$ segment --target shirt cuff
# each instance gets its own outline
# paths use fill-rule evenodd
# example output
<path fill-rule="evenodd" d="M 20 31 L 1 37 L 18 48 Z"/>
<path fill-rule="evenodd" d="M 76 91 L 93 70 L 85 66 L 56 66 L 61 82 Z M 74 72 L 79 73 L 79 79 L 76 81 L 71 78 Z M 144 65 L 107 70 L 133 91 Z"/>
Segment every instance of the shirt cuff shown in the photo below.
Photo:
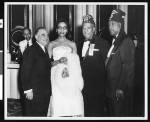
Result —
<path fill-rule="evenodd" d="M 30 90 L 28 90 L 24 91 L 25 94 L 33 91 L 31 88 Z"/>

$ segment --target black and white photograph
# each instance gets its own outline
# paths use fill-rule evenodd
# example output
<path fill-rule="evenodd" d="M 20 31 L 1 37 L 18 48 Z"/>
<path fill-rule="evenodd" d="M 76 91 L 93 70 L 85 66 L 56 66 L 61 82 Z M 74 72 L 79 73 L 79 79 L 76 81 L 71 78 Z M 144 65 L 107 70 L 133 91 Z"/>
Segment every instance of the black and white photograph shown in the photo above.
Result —
<path fill-rule="evenodd" d="M 147 76 L 148 50 L 148 2 L 61 2 L 4 2 L 4 61 L 4 119 L 7 120 L 77 120 L 148 120 L 148 80 Z"/>

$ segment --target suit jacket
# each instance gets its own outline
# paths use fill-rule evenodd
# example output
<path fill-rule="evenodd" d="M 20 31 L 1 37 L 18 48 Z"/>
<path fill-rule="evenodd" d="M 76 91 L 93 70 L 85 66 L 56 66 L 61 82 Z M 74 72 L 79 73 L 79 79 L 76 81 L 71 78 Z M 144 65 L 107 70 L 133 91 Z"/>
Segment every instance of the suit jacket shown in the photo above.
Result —
<path fill-rule="evenodd" d="M 134 69 L 134 59 L 135 49 L 134 42 L 126 35 L 124 31 L 121 30 L 119 34 L 114 43 L 114 47 L 111 53 L 109 58 L 106 61 L 106 75 L 107 79 L 106 86 L 106 96 L 111 97 L 115 97 L 115 93 L 116 89 L 119 89 L 124 91 L 125 95 L 130 95 L 133 88 Z"/>
<path fill-rule="evenodd" d="M 84 85 L 83 92 L 86 92 L 88 94 L 95 95 L 100 94 L 105 92 L 105 65 L 104 63 L 109 49 L 109 45 L 107 41 L 95 35 L 90 42 L 90 44 L 94 44 L 95 45 L 94 49 L 98 49 L 93 52 L 93 56 L 90 56 L 89 53 L 89 49 L 86 56 L 85 57 L 81 62 L 82 73 L 84 81 Z"/>
<path fill-rule="evenodd" d="M 50 94 L 51 94 L 51 88 L 50 75 L 50 71 L 51 65 L 50 60 L 48 54 L 49 53 L 45 53 L 42 48 L 41 48 L 39 44 L 35 43 L 34 45 L 30 46 L 28 50 L 25 50 L 24 54 L 23 55 L 23 60 L 21 70 L 21 79 L 24 92 L 26 90 L 33 89 L 33 93 L 38 95 L 42 95 L 47 93 Z"/>
<path fill-rule="evenodd" d="M 24 51 L 27 45 L 28 41 L 26 39 L 19 42 L 19 47 L 22 54 L 23 54 Z M 29 42 L 29 46 L 33 45 L 32 44 L 32 39 L 30 39 Z"/>

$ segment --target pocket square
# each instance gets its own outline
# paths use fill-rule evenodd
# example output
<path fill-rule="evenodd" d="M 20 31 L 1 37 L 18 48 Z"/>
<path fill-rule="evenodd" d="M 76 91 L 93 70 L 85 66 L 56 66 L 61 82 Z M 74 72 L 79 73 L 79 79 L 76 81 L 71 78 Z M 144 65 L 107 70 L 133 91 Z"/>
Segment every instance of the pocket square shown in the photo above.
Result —
<path fill-rule="evenodd" d="M 111 53 L 111 55 L 115 54 L 116 53 Z"/>
<path fill-rule="evenodd" d="M 94 49 L 94 51 L 99 51 L 99 49 Z"/>

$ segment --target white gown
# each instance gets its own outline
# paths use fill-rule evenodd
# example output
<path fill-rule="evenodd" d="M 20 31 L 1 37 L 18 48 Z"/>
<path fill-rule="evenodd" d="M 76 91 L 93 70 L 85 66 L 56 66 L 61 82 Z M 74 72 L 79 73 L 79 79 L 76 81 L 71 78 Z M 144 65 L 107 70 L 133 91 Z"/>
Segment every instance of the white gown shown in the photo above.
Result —
<path fill-rule="evenodd" d="M 66 46 L 58 46 L 60 47 L 55 47 L 53 50 L 53 56 L 54 60 L 57 60 L 61 58 L 62 57 L 67 57 L 68 61 L 67 65 L 63 64 L 58 64 L 51 69 L 51 80 L 52 90 L 52 94 L 48 111 L 48 116 L 56 117 L 61 116 L 69 116 L 80 115 L 84 115 L 84 110 L 83 97 L 81 91 L 83 88 L 83 81 L 80 64 L 79 58 L 77 54 L 73 53 L 71 48 Z M 69 77 L 62 78 L 62 71 L 65 67 L 67 68 L 69 73 Z"/>

